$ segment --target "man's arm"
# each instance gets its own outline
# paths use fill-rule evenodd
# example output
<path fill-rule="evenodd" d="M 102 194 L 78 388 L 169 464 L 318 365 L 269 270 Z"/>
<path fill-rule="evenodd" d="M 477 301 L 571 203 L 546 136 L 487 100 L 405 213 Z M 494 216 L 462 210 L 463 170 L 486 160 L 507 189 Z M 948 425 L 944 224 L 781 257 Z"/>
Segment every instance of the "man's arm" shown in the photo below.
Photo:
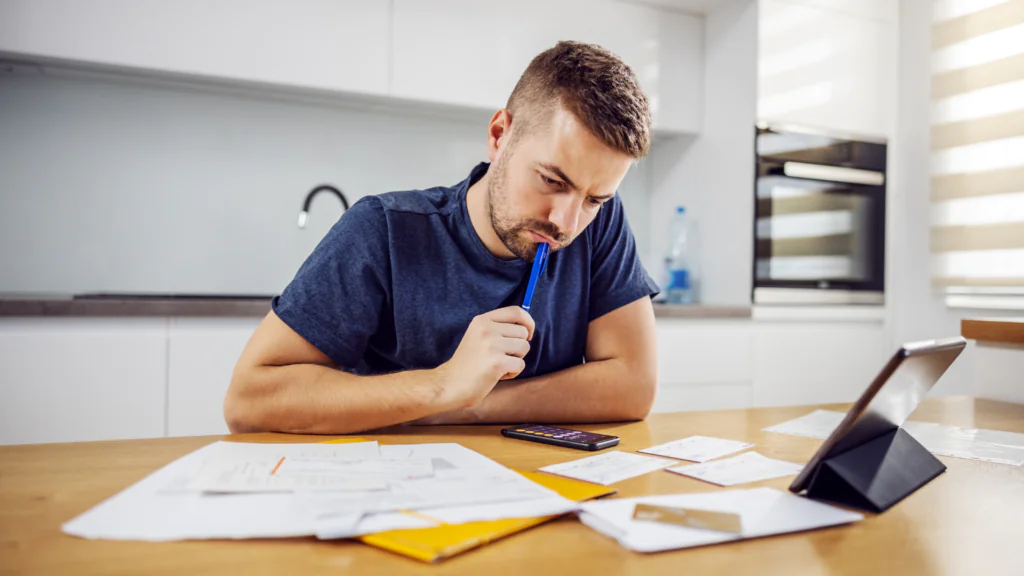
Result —
<path fill-rule="evenodd" d="M 251 337 L 236 366 L 224 405 L 225 418 L 232 432 L 273 431 L 304 433 L 344 433 L 362 431 L 404 422 L 445 411 L 451 411 L 475 404 L 488 394 L 500 378 L 517 376 L 525 367 L 523 358 L 528 351 L 534 325 L 530 316 L 515 306 L 498 310 L 473 318 L 454 356 L 436 369 L 410 371 L 378 376 L 358 376 L 338 370 L 327 356 L 300 336 L 271 311 Z"/>
<path fill-rule="evenodd" d="M 421 419 L 417 424 L 516 423 L 522 422 L 555 423 L 618 421 L 643 419 L 650 411 L 656 391 L 657 374 L 656 327 L 651 299 L 645 296 L 594 320 L 589 324 L 586 348 L 586 363 L 557 372 L 525 380 L 504 382 L 495 387 L 489 395 L 475 405 Z"/>

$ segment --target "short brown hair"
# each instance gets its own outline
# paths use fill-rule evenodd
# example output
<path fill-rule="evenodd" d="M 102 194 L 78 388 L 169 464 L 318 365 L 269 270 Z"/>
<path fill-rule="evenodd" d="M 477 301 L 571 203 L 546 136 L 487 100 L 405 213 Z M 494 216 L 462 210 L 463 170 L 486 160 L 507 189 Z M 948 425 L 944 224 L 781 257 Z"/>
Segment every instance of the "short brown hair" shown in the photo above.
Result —
<path fill-rule="evenodd" d="M 522 132 L 532 127 L 532 123 L 552 110 L 554 104 L 560 104 L 573 114 L 588 130 L 610 147 L 637 159 L 644 157 L 649 151 L 651 122 L 648 101 L 633 71 L 613 53 L 597 45 L 562 40 L 555 46 L 537 55 L 523 73 L 510 96 L 506 107 L 513 118 L 513 127 L 520 111 L 530 109 L 532 113 L 521 119 L 526 123 L 513 128 L 513 132 Z"/>

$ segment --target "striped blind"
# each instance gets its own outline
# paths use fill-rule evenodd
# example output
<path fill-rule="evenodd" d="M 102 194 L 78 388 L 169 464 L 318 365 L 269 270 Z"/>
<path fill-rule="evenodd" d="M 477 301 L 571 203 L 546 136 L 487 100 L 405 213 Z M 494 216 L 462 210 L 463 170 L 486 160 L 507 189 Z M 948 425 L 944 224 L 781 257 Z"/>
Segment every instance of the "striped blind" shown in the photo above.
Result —
<path fill-rule="evenodd" d="M 949 292 L 1024 294 L 1024 0 L 937 0 L 933 7 L 932 44 L 931 165 L 932 224 L 931 239 L 933 283 Z"/>

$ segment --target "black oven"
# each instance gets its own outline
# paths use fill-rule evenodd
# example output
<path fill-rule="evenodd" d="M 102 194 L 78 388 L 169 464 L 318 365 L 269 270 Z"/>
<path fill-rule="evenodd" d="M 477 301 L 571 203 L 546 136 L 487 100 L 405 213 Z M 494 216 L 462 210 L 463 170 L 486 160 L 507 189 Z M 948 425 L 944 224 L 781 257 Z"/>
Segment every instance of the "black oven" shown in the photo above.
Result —
<path fill-rule="evenodd" d="M 789 126 L 758 124 L 756 138 L 755 230 L 753 302 L 759 304 L 879 304 L 884 302 L 886 141 L 851 137 Z"/>

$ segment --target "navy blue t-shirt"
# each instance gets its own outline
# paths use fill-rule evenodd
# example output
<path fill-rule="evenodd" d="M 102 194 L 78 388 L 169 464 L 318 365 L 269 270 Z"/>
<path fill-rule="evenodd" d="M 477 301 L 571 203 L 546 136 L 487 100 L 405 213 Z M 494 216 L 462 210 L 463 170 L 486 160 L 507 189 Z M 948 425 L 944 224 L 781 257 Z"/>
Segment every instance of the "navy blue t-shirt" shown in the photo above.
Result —
<path fill-rule="evenodd" d="M 340 218 L 271 306 L 278 317 L 345 371 L 365 375 L 436 367 L 452 357 L 473 317 L 499 308 L 521 304 L 531 267 L 530 261 L 498 259 L 487 250 L 471 224 L 466 203 L 466 190 L 486 173 L 489 164 L 479 164 L 465 181 L 452 186 L 363 197 Z M 552 253 L 537 286 L 530 310 L 537 325 L 521 378 L 554 372 L 583 363 L 589 322 L 624 305 L 659 291 L 640 263 L 619 196 L 603 204 L 596 218 L 569 246 Z"/>

